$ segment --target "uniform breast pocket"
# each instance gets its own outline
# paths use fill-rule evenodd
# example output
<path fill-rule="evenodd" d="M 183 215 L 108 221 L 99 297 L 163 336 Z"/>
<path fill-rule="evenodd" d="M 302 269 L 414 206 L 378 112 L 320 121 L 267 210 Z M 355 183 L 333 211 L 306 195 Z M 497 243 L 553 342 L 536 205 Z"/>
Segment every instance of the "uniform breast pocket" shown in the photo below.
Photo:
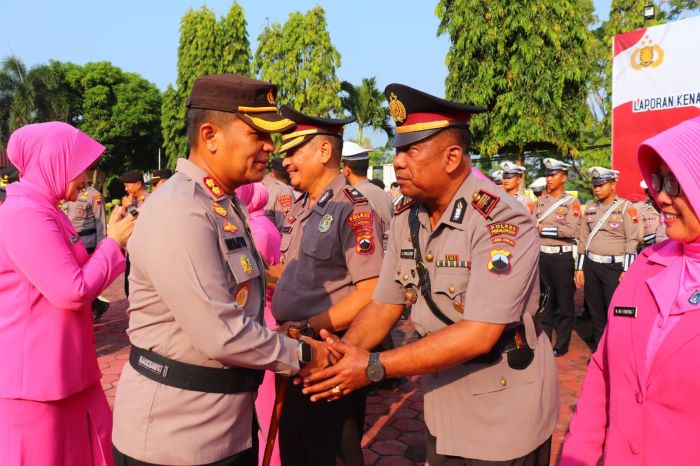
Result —
<path fill-rule="evenodd" d="M 314 287 L 323 287 L 326 281 L 332 280 L 333 264 L 332 265 L 333 243 L 331 240 L 317 237 L 307 237 L 302 239 L 302 243 L 301 252 L 299 258 L 299 271 L 298 275 L 299 281 Z"/>
<path fill-rule="evenodd" d="M 226 255 L 226 259 L 235 281 L 239 285 L 252 279 L 260 276 L 261 273 L 251 251 L 246 249 Z"/>
<path fill-rule="evenodd" d="M 439 305 L 446 309 L 451 309 L 462 315 L 465 311 L 465 297 L 470 275 L 470 269 L 466 268 L 455 268 L 447 271 L 439 270 L 435 275 L 432 285 L 433 295 L 439 299 Z"/>

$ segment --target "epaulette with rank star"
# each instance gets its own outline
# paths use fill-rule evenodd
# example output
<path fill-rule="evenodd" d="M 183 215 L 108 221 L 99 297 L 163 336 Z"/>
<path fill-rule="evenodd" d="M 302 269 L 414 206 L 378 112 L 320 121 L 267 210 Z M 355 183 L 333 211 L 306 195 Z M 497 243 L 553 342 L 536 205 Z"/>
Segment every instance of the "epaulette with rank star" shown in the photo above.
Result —
<path fill-rule="evenodd" d="M 207 189 L 212 196 L 217 199 L 222 198 L 226 193 L 219 185 L 211 176 L 205 176 L 202 181 L 203 186 Z"/>
<path fill-rule="evenodd" d="M 361 192 L 354 188 L 347 188 L 343 190 L 344 194 L 348 197 L 353 204 L 364 202 L 368 202 L 368 200 Z"/>
<path fill-rule="evenodd" d="M 403 212 L 407 210 L 413 205 L 417 202 L 417 201 L 407 196 L 403 196 L 399 203 L 395 206 L 394 215 L 398 215 Z"/>

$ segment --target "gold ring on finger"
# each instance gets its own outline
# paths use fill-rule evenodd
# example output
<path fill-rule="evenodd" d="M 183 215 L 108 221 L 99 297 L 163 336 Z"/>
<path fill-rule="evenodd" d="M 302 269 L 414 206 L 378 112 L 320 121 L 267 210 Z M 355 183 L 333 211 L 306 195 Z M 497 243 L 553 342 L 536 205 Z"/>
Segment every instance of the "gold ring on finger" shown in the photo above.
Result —
<path fill-rule="evenodd" d="M 338 395 L 342 394 L 342 391 L 339 385 L 335 385 L 331 390 L 331 393 L 334 395 Z"/>

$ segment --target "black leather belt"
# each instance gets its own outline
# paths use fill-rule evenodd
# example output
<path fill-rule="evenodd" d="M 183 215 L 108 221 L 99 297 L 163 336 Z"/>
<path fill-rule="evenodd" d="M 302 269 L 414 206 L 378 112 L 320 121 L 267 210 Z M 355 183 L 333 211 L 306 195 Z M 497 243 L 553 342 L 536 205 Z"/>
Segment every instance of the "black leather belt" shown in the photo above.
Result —
<path fill-rule="evenodd" d="M 187 390 L 211 393 L 233 394 L 257 390 L 263 379 L 264 371 L 237 367 L 233 368 L 214 368 L 185 363 L 161 356 L 151 351 L 132 346 L 129 359 L 131 366 L 140 374 L 154 381 L 170 386 Z"/>
<path fill-rule="evenodd" d="M 97 231 L 94 227 L 93 229 L 89 229 L 83 230 L 79 232 L 78 233 L 79 236 L 87 236 L 91 235 L 96 234 Z"/>

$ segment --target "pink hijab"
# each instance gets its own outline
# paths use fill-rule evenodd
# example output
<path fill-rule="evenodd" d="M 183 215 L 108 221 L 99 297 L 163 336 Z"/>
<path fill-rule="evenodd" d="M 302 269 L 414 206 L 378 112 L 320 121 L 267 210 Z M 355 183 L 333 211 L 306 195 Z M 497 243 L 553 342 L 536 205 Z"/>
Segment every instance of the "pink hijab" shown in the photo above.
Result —
<path fill-rule="evenodd" d="M 252 183 L 240 187 L 235 190 L 236 194 L 243 203 L 247 206 L 250 218 L 250 226 L 256 245 L 262 256 L 269 265 L 279 264 L 281 235 L 273 223 L 265 214 L 265 207 L 268 201 L 269 197 L 268 191 L 262 183 Z"/>
<path fill-rule="evenodd" d="M 661 160 L 667 164 L 678 181 L 696 215 L 700 212 L 700 116 L 681 123 L 647 140 L 639 146 L 638 161 L 642 175 L 647 184 L 651 188 L 651 174 L 657 170 Z M 700 237 L 691 242 L 679 245 L 683 250 L 682 260 L 673 262 L 666 270 L 656 276 L 662 284 L 663 290 L 678 290 L 673 307 L 675 312 L 682 312 L 698 308 L 689 302 L 689 298 L 700 288 Z M 657 194 L 651 190 L 655 199 Z"/>
<path fill-rule="evenodd" d="M 68 184 L 95 162 L 104 151 L 105 147 L 69 124 L 60 121 L 25 125 L 11 134 L 7 147 L 7 156 L 20 173 L 19 185 L 39 193 L 53 205 L 65 197 Z M 8 195 L 12 194 L 13 189 L 11 184 L 8 188 Z"/>

